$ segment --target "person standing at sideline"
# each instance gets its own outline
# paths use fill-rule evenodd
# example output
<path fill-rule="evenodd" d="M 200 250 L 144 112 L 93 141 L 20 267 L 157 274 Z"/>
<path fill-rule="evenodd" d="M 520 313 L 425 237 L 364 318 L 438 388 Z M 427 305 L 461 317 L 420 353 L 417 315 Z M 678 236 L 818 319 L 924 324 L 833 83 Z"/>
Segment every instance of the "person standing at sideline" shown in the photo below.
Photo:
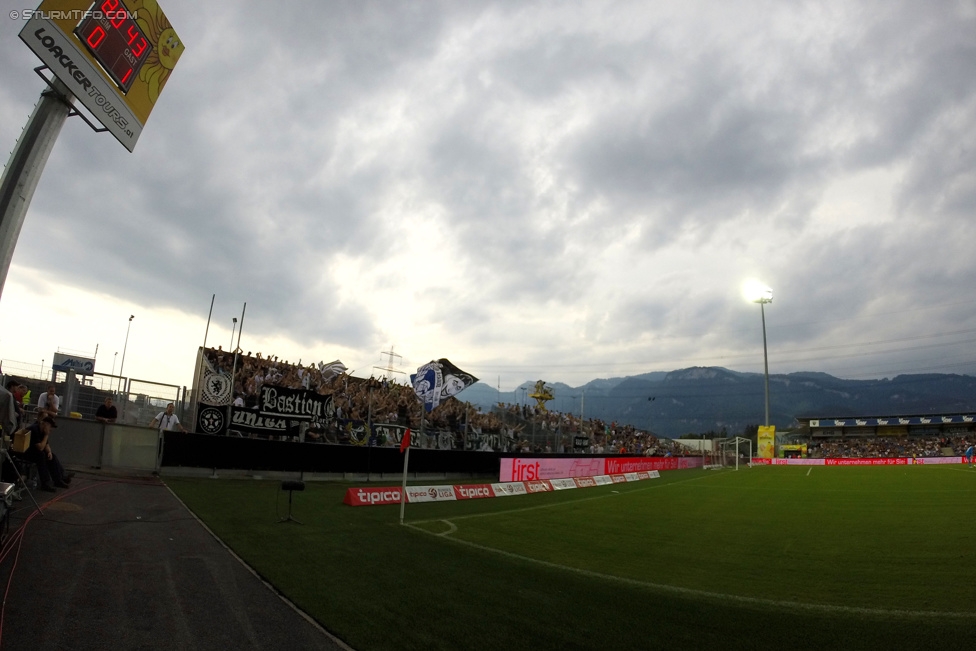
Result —
<path fill-rule="evenodd" d="M 975 450 L 974 449 L 974 445 L 970 444 L 968 448 L 965 451 L 965 456 L 971 468 L 973 465 L 973 458 Z"/>
<path fill-rule="evenodd" d="M 173 403 L 169 403 L 165 411 L 157 415 L 150 424 L 150 427 L 156 427 L 161 433 L 167 431 L 176 431 L 178 429 L 184 433 L 188 433 L 182 425 L 174 412 L 175 407 Z"/>

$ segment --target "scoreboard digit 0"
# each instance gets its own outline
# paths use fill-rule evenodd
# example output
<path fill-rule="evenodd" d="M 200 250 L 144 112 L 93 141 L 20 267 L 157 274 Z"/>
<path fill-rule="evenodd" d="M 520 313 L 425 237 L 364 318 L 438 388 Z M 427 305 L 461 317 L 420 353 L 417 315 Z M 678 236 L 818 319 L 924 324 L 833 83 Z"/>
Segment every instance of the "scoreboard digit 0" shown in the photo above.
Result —
<path fill-rule="evenodd" d="M 142 66 L 149 57 L 153 49 L 145 34 L 135 21 L 132 14 L 120 0 L 102 0 L 96 2 L 74 31 L 83 44 L 121 90 L 124 94 L 128 93 Z"/>

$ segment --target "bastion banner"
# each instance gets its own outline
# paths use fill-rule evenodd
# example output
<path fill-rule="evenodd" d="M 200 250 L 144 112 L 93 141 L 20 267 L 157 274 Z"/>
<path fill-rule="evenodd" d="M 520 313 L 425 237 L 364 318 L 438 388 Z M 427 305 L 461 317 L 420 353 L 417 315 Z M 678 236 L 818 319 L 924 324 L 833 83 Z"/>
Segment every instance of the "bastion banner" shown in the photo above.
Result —
<path fill-rule="evenodd" d="M 297 436 L 299 421 L 311 421 L 324 422 L 330 412 L 332 398 L 306 389 L 294 389 L 265 385 L 261 389 L 258 405 L 252 408 L 242 407 L 231 407 L 229 426 L 227 407 L 208 405 L 202 401 L 198 408 L 197 431 L 209 434 L 218 434 L 225 433 L 229 430 L 247 434 L 255 434 L 265 436 Z"/>
<path fill-rule="evenodd" d="M 264 416 L 285 418 L 293 420 L 324 420 L 328 412 L 328 408 L 331 398 L 306 389 L 294 389 L 264 385 L 261 389 L 258 410 Z"/>

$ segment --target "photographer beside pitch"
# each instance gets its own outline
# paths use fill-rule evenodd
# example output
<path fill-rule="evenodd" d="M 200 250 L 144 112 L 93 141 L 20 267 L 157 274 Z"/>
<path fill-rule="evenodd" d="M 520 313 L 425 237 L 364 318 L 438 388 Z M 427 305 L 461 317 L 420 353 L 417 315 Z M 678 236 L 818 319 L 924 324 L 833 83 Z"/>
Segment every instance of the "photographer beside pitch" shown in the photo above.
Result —
<path fill-rule="evenodd" d="M 182 425 L 174 412 L 175 407 L 174 403 L 169 403 L 165 411 L 158 414 L 150 424 L 150 427 L 158 427 L 160 433 L 167 431 L 176 431 L 177 428 L 184 433 L 188 432 Z"/>

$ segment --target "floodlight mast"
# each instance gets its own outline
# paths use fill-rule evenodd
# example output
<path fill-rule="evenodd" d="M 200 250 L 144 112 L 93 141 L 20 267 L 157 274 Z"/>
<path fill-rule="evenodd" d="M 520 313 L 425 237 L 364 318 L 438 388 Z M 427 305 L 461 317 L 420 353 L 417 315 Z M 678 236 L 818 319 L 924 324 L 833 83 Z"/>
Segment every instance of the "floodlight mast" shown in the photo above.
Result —
<path fill-rule="evenodd" d="M 763 285 L 755 284 L 746 290 L 751 294 L 750 299 L 752 302 L 760 304 L 761 312 L 763 339 L 764 361 L 764 383 L 765 405 L 765 426 L 768 427 L 770 419 L 769 381 L 768 360 L 766 328 L 765 323 L 764 308 L 765 304 L 771 303 L 773 299 L 772 289 Z"/>
<path fill-rule="evenodd" d="M 43 92 L 16 145 L 0 180 L 0 294 L 3 289 L 16 244 L 29 206 L 47 160 L 64 123 L 73 110 L 73 97 L 69 89 L 56 77 Z"/>

